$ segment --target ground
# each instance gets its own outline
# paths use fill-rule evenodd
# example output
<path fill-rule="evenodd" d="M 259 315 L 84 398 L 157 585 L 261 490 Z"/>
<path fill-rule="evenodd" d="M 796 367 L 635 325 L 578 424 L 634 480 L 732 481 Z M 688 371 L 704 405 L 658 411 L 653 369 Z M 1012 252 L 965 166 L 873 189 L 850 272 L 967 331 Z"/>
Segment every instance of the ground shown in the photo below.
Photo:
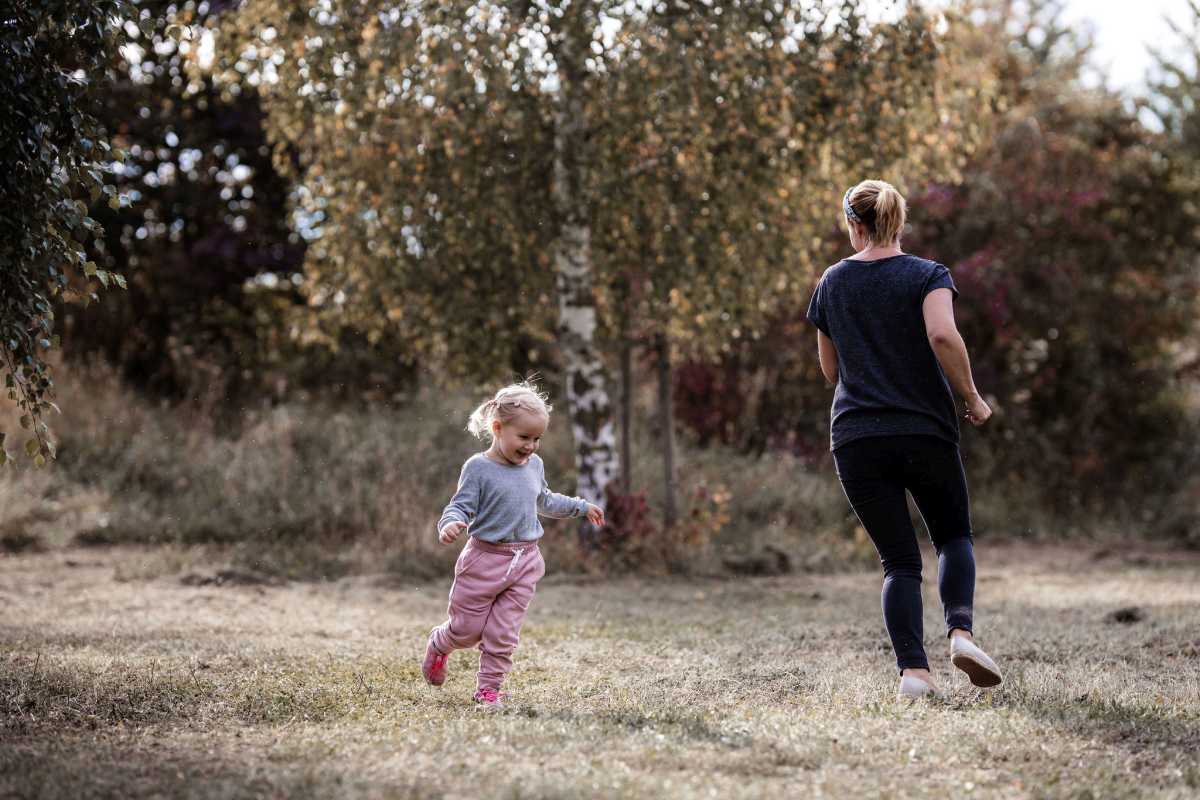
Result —
<path fill-rule="evenodd" d="M 546 578 L 527 621 L 510 680 L 511 707 L 499 715 L 479 712 L 470 701 L 477 654 L 456 652 L 445 687 L 428 687 L 418 671 L 426 633 L 443 617 L 449 580 L 414 585 L 388 576 L 360 576 L 329 583 L 254 584 L 251 575 L 214 576 L 169 568 L 170 551 L 147 549 L 71 549 L 0 557 L 0 797 L 517 797 L 1200 797 L 1200 559 L 1195 554 L 1095 545 L 1040 547 L 979 544 L 978 637 L 1007 673 L 1001 689 L 975 690 L 949 666 L 940 632 L 935 580 L 926 579 L 926 638 L 943 699 L 906 704 L 894 700 L 897 678 L 881 623 L 876 572 L 698 580 Z"/>

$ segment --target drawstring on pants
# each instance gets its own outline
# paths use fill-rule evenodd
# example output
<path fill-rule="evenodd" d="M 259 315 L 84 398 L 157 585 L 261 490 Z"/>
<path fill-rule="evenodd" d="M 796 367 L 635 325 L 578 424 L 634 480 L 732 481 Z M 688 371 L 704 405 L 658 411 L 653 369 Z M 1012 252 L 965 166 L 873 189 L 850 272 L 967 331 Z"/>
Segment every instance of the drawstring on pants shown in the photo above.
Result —
<path fill-rule="evenodd" d="M 508 568 L 505 574 L 505 579 L 508 578 L 513 568 L 517 566 L 522 555 L 525 551 L 525 548 L 513 550 L 513 558 L 509 563 Z"/>

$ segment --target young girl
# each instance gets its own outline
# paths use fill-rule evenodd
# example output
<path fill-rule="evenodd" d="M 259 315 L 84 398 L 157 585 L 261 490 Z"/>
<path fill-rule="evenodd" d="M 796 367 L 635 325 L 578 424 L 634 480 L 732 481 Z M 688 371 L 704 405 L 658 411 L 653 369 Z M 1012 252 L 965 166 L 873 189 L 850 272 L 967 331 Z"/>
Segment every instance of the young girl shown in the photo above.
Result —
<path fill-rule="evenodd" d="M 490 449 L 467 460 L 461 471 L 457 490 L 438 522 L 439 541 L 448 546 L 467 530 L 470 536 L 457 561 L 449 599 L 448 619 L 431 632 L 421 668 L 428 683 L 439 687 L 445 681 L 448 656 L 453 650 L 479 646 L 481 655 L 474 700 L 485 708 L 501 708 L 504 695 L 499 689 L 511 667 L 520 627 L 546 565 L 536 542 L 544 533 L 537 514 L 558 518 L 585 516 L 596 526 L 604 525 L 604 511 L 584 500 L 551 492 L 545 480 L 543 463 L 536 453 L 549 421 L 550 408 L 532 383 L 527 382 L 503 388 L 471 414 L 467 430 L 479 438 L 490 437 Z"/>

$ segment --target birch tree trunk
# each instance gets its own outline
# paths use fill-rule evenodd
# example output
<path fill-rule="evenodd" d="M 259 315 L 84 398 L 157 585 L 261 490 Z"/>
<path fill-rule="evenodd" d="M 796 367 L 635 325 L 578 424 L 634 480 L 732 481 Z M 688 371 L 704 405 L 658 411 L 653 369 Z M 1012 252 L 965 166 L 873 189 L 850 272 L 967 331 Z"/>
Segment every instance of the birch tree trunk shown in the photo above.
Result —
<path fill-rule="evenodd" d="M 607 484 L 617 475 L 618 465 L 612 406 L 606 384 L 606 371 L 595 342 L 597 324 L 586 169 L 582 151 L 587 128 L 583 91 L 586 74 L 583 64 L 589 39 L 585 11 L 578 11 L 574 3 L 553 49 L 559 82 L 555 120 L 553 185 L 552 192 L 559 230 L 554 256 L 559 309 L 558 340 L 564 364 L 566 391 L 574 438 L 578 494 L 603 508 Z"/>

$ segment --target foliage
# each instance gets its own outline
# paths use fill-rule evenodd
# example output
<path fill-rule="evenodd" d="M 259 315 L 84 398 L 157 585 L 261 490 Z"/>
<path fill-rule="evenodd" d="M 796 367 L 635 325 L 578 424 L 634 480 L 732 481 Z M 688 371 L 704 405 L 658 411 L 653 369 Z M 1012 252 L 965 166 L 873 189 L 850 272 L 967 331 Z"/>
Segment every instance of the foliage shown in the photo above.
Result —
<path fill-rule="evenodd" d="M 1188 20 L 1168 20 L 1174 34 L 1169 44 L 1170 49 L 1153 51 L 1160 75 L 1152 81 L 1149 103 L 1170 138 L 1177 143 L 1181 154 L 1190 154 L 1194 159 L 1200 151 L 1200 1 L 1188 0 Z"/>
<path fill-rule="evenodd" d="M 1058 6 L 1051 2 L 1023 21 L 1001 16 L 958 30 L 985 57 L 998 88 L 996 117 L 983 117 L 986 144 L 965 165 L 961 182 L 932 181 L 910 195 L 913 229 L 905 239 L 905 249 L 949 264 L 962 295 L 956 307 L 980 388 L 997 401 L 999 413 L 981 441 L 967 436 L 969 445 L 999 479 L 1033 485 L 1060 509 L 1103 497 L 1115 487 L 1162 488 L 1176 478 L 1178 432 L 1186 427 L 1175 369 L 1175 346 L 1192 334 L 1197 291 L 1193 257 L 1197 243 L 1194 197 L 1178 183 L 1155 135 L 1140 126 L 1118 97 L 1079 87 L 1080 48 L 1057 23 Z M 754 449 L 780 446 L 815 456 L 823 448 L 828 399 L 817 378 L 812 332 L 797 313 L 776 319 L 770 347 L 743 347 L 714 367 L 698 363 L 680 372 L 680 416 L 704 438 L 716 438 Z M 687 396 L 745 397 L 741 403 L 691 404 Z"/>
<path fill-rule="evenodd" d="M 821 217 L 811 212 L 844 181 L 837 167 L 852 153 L 871 153 L 859 166 L 873 170 L 910 157 L 905 136 L 917 124 L 937 130 L 944 148 L 970 137 L 934 109 L 936 48 L 931 21 L 914 8 L 889 25 L 867 26 L 858 4 L 718 3 L 703 8 L 621 3 L 422 3 L 382 10 L 355 3 L 300 3 L 254 0 L 220 21 L 220 81 L 229 88 L 250 83 L 263 94 L 271 140 L 298 153 L 291 173 L 299 186 L 294 221 L 309 239 L 304 290 L 318 324 L 364 330 L 369 338 L 392 332 L 412 351 L 453 378 L 492 381 L 518 363 L 559 366 L 574 425 L 580 493 L 602 495 L 611 444 L 602 361 L 594 356 L 593 338 L 655 337 L 696 351 L 717 352 L 738 337 L 758 336 L 764 314 L 803 293 L 804 273 L 778 261 L 781 252 L 802 254 Z"/>
<path fill-rule="evenodd" d="M 65 0 L 19 0 L 8 5 L 0 18 L 0 161 L 0 313 L 0 359 L 10 399 L 21 408 L 20 426 L 33 432 L 24 449 L 39 465 L 56 452 L 43 417 L 53 406 L 54 387 L 44 354 L 56 344 L 52 301 L 59 296 L 91 302 L 99 286 L 126 286 L 123 274 L 100 267 L 84 253 L 89 241 L 103 232 L 85 203 L 106 197 L 115 205 L 115 190 L 104 182 L 105 163 L 122 155 L 113 151 L 96 119 L 94 85 L 104 80 L 108 56 L 123 38 L 119 22 L 128 7 L 124 0 L 99 0 L 82 4 Z M 0 434 L 0 461 L 8 459 Z"/>
<path fill-rule="evenodd" d="M 123 265 L 131 271 L 127 296 L 95 307 L 63 309 L 66 352 L 84 359 L 98 352 L 120 368 L 134 385 L 169 395 L 192 394 L 241 379 L 242 367 L 255 367 L 261 312 L 271 308 L 267 293 L 299 303 L 293 284 L 303 256 L 303 242 L 287 228 L 286 207 L 288 187 L 273 170 L 271 151 L 263 136 L 259 103 L 250 86 L 235 94 L 218 92 L 210 78 L 188 67 L 199 59 L 201 25 L 221 4 L 135 0 L 128 7 L 141 26 L 127 25 L 127 44 L 111 58 L 112 81 L 100 96 L 99 118 L 128 157 L 113 165 L 113 183 L 123 201 L 119 207 L 93 209 L 107 234 L 95 244 L 95 259 L 103 265 Z M 244 291 L 247 281 L 259 279 L 259 292 Z M 276 320 L 267 329 L 284 325 Z"/>
<path fill-rule="evenodd" d="M 61 440 L 55 469 L 8 471 L 0 479 L 0 546 L 172 544 L 232 561 L 239 568 L 311 578 L 385 569 L 404 575 L 430 575 L 450 566 L 453 556 L 437 544 L 433 524 L 452 493 L 461 463 L 479 446 L 462 429 L 463 420 L 479 399 L 471 391 L 435 389 L 414 393 L 398 404 L 378 402 L 365 409 L 356 403 L 290 399 L 274 404 L 264 402 L 235 411 L 220 403 L 162 404 L 123 384 L 109 365 L 71 362 L 55 367 L 64 396 L 87 396 L 88 405 L 68 404 L 55 429 Z M 699 450 L 686 443 L 681 449 L 682 520 L 669 535 L 663 535 L 651 510 L 661 499 L 652 493 L 621 499 L 621 508 L 609 509 L 610 528 L 600 531 L 599 558 L 589 557 L 568 532 L 572 523 L 547 520 L 544 546 L 554 571 L 702 572 L 713 568 L 713 553 L 742 554 L 769 541 L 791 548 L 804 544 L 814 556 L 843 533 L 844 501 L 831 475 L 805 470 L 787 458 L 751 459 L 718 447 Z M 558 491 L 568 479 L 572 449 L 568 431 L 556 415 L 542 449 L 551 486 Z M 640 471 L 647 472 L 653 434 L 648 418 L 638 413 L 635 429 Z M 832 548 L 822 566 L 843 568 L 848 558 Z"/>
<path fill-rule="evenodd" d="M 294 8 L 277 0 L 255 0 L 220 23 L 225 83 L 255 84 L 266 99 L 271 140 L 296 149 L 297 223 L 310 233 L 306 294 L 329 315 L 368 330 L 400 329 L 414 347 L 460 375 L 488 375 L 513 363 L 515 349 L 533 350 L 531 363 L 543 360 L 554 333 L 547 310 L 554 293 L 550 261 L 556 229 L 551 184 L 555 100 L 552 90 L 556 5 L 531 4 L 523 11 L 498 4 L 432 4 L 388 12 L 350 3 Z M 869 28 L 855 2 L 817 11 L 806 5 L 725 4 L 705 10 L 632 10 L 619 3 L 595 4 L 584 96 L 592 248 L 605 299 L 600 322 L 609 335 L 631 314 L 655 327 L 669 320 L 679 340 L 710 351 L 753 332 L 764 311 L 804 292 L 806 272 L 779 262 L 779 252 L 793 252 L 801 262 L 814 232 L 826 228 L 826 210 L 852 153 L 871 152 L 856 168 L 878 171 L 903 158 L 919 158 L 904 140 L 915 125 L 939 128 L 941 154 L 966 138 L 950 116 L 940 125 L 933 103 L 937 51 L 928 20 L 914 9 L 897 22 Z"/>
<path fill-rule="evenodd" d="M 1187 426 L 1175 364 L 1174 345 L 1193 334 L 1197 287 L 1194 254 L 1199 244 L 1195 196 L 1176 181 L 1159 139 L 1140 125 L 1118 97 L 1078 89 L 1064 94 L 1060 78 L 1045 68 L 1043 51 L 1010 47 L 997 61 L 1011 109 L 995 128 L 991 146 L 976 159 L 961 186 L 931 186 L 914 201 L 925 210 L 913 246 L 954 267 L 955 280 L 970 303 L 960 303 L 960 321 L 971 348 L 981 386 L 1000 401 L 992 458 L 1004 476 L 1036 482 L 1068 506 L 1083 499 L 1098 500 L 1115 485 L 1158 491 L 1177 481 L 1178 439 Z M 1059 31 L 1058 5 L 1050 3 L 1043 14 L 1026 22 L 1027 29 Z"/>

